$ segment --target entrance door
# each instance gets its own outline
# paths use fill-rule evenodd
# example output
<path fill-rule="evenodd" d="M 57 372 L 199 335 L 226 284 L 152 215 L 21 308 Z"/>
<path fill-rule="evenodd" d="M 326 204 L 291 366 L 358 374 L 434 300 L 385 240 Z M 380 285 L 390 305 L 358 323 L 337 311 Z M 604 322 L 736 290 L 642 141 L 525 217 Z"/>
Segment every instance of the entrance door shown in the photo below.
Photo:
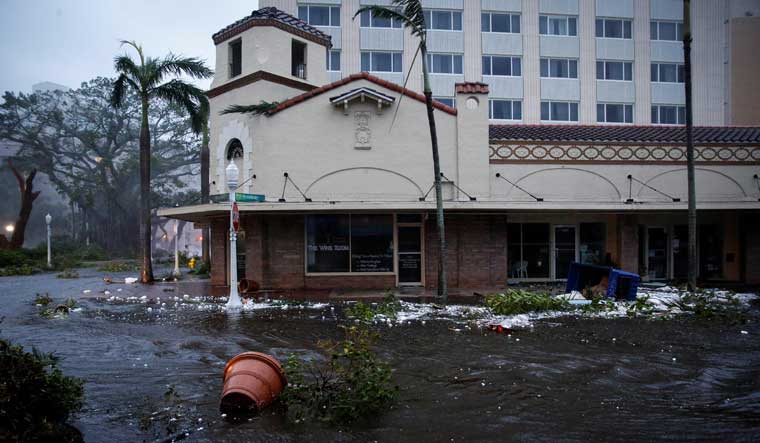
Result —
<path fill-rule="evenodd" d="M 647 257 L 647 273 L 650 280 L 661 279 L 666 279 L 668 276 L 668 252 L 667 245 L 668 237 L 666 229 L 662 227 L 648 227 L 647 232 L 647 244 L 648 248 Z"/>
<path fill-rule="evenodd" d="M 698 231 L 699 277 L 706 280 L 719 279 L 723 277 L 723 241 L 721 227 L 720 225 L 700 225 Z"/>
<path fill-rule="evenodd" d="M 398 239 L 398 282 L 400 286 L 413 286 L 422 284 L 422 225 L 398 225 L 397 231 Z"/>
<path fill-rule="evenodd" d="M 576 230 L 575 226 L 554 226 L 554 233 L 555 265 L 555 279 L 567 279 L 570 265 L 576 258 Z"/>

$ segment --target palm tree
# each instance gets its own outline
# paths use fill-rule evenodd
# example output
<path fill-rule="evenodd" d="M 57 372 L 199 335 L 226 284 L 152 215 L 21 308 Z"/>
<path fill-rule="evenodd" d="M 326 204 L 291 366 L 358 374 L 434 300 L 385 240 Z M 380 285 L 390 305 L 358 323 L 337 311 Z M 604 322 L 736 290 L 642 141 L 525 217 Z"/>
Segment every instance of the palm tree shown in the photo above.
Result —
<path fill-rule="evenodd" d="M 694 157 L 692 107 L 691 48 L 692 39 L 690 25 L 690 0 L 683 0 L 683 16 L 684 20 L 683 33 L 684 64 L 685 98 L 686 140 L 688 195 L 688 288 L 691 292 L 696 290 L 697 280 L 697 224 Z"/>
<path fill-rule="evenodd" d="M 142 255 L 141 283 L 149 283 L 154 280 L 151 259 L 151 224 L 150 179 L 151 147 L 149 125 L 149 112 L 151 99 L 160 99 L 184 108 L 190 117 L 193 131 L 200 133 L 208 115 L 209 106 L 207 98 L 202 90 L 191 84 L 176 78 L 183 75 L 196 79 L 210 78 L 214 73 L 199 59 L 169 54 L 162 58 L 145 57 L 141 46 L 134 42 L 122 41 L 122 45 L 128 45 L 135 49 L 139 57 L 137 62 L 126 54 L 115 57 L 114 67 L 119 76 L 114 82 L 111 97 L 111 105 L 116 108 L 120 107 L 129 88 L 140 96 L 142 118 L 139 144 L 140 150 L 140 236 Z M 165 82 L 167 77 L 176 77 Z"/>
<path fill-rule="evenodd" d="M 446 250 L 444 218 L 441 183 L 440 163 L 436 128 L 427 60 L 426 28 L 423 8 L 420 0 L 392 0 L 391 6 L 363 6 L 355 13 L 354 18 L 367 10 L 376 17 L 398 20 L 404 27 L 409 29 L 412 35 L 419 38 L 419 44 L 412 65 L 418 54 L 421 56 L 423 72 L 423 89 L 427 110 L 427 115 L 431 140 L 434 171 L 434 182 L 436 193 L 437 224 L 438 226 L 439 244 L 438 283 L 437 292 L 442 301 L 446 302 L 448 293 L 446 279 Z"/>

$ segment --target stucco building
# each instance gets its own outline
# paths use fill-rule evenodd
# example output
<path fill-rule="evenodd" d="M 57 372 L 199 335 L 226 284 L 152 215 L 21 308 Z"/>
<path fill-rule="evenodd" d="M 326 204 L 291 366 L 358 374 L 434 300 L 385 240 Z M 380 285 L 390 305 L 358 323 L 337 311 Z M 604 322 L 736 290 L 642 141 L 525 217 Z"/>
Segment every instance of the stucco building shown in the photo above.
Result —
<path fill-rule="evenodd" d="M 211 103 L 211 188 L 213 194 L 225 194 L 225 165 L 234 161 L 241 172 L 240 193 L 261 195 L 264 201 L 240 203 L 242 233 L 238 240 L 239 274 L 271 289 L 388 288 L 406 285 L 435 286 L 438 259 L 431 149 L 423 95 L 373 73 L 347 71 L 336 81 L 328 69 L 334 38 L 295 16 L 274 8 L 263 8 L 214 34 L 217 51 L 216 76 L 208 93 Z M 435 102 L 446 215 L 449 285 L 458 288 L 499 288 L 513 281 L 544 281 L 565 279 L 569 262 L 611 263 L 651 280 L 684 278 L 687 269 L 685 129 L 678 125 L 627 124 L 544 123 L 526 118 L 522 123 L 494 121 L 491 97 L 501 86 L 490 84 L 488 76 L 469 81 L 466 73 L 452 83 L 452 102 Z M 700 278 L 707 281 L 760 282 L 760 127 L 697 126 L 694 133 L 697 156 L 698 241 Z M 211 226 L 212 284 L 228 285 L 229 202 L 163 209 L 160 214 Z M 261 115 L 220 113 L 230 106 L 270 103 L 271 107 Z M 527 101 L 539 112 L 541 98 L 525 87 L 525 115 L 529 115 Z M 522 10 L 521 29 L 540 27 L 537 10 L 533 26 L 526 23 L 528 11 Z M 349 2 L 344 2 L 337 14 L 343 24 Z M 526 46 L 526 51 L 539 65 L 537 49 Z M 516 2 L 523 7 L 560 2 Z M 597 108 L 580 103 L 579 113 Z M 710 95 L 712 88 L 705 88 L 695 95 Z M 583 0 L 561 4 L 593 4 Z"/>

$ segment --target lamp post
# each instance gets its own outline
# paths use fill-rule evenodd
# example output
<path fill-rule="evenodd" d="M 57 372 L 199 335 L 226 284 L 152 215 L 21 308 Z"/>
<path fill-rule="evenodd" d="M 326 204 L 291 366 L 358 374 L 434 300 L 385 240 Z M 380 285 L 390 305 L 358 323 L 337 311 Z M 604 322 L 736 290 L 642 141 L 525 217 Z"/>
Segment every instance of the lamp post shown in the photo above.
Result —
<path fill-rule="evenodd" d="M 51 225 L 52 217 L 49 213 L 45 216 L 45 220 L 47 228 L 47 267 L 50 268 L 52 267 L 51 258 Z"/>
<path fill-rule="evenodd" d="M 173 274 L 176 278 L 180 276 L 179 264 L 178 247 L 178 240 L 179 242 L 178 233 L 178 220 L 175 220 L 174 227 L 174 237 L 175 261 Z"/>
<path fill-rule="evenodd" d="M 236 165 L 231 160 L 229 164 L 226 168 L 226 179 L 229 192 L 229 199 L 231 207 L 230 212 L 230 292 L 228 301 L 226 307 L 229 309 L 237 309 L 243 307 L 238 292 L 237 283 L 237 262 L 236 239 L 236 210 L 235 195 L 238 184 L 239 171 Z"/>

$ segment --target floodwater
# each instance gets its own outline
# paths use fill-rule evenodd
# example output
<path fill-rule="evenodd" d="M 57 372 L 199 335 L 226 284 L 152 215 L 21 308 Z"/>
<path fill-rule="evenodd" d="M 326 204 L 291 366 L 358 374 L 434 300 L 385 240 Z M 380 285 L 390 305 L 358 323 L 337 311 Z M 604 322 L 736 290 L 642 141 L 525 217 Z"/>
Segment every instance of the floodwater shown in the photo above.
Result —
<path fill-rule="evenodd" d="M 0 310 L 2 337 L 60 355 L 64 372 L 85 379 L 86 406 L 75 422 L 87 441 L 160 441 L 170 438 L 184 438 L 188 441 L 564 441 L 650 441 L 654 440 L 757 441 L 760 435 L 760 315 L 755 310 L 748 323 L 702 322 L 694 320 L 593 319 L 567 317 L 538 321 L 533 328 L 515 331 L 511 336 L 483 331 L 444 320 L 375 327 L 381 334 L 376 349 L 394 369 L 394 377 L 401 390 L 398 403 L 386 413 L 360 425 L 343 429 L 289 422 L 273 409 L 240 424 L 224 421 L 217 410 L 224 363 L 241 351 L 262 351 L 284 360 L 291 353 L 319 359 L 318 339 L 340 339 L 340 308 L 255 310 L 231 315 L 199 305 L 174 306 L 172 284 L 156 285 L 150 291 L 168 305 L 162 312 L 158 303 L 111 303 L 99 292 L 106 289 L 121 297 L 142 295 L 140 285 L 104 285 L 101 272 L 83 269 L 81 279 L 61 280 L 52 275 L 0 278 Z M 49 292 L 57 302 L 73 295 L 83 309 L 65 318 L 42 318 L 32 301 L 36 292 Z"/>

